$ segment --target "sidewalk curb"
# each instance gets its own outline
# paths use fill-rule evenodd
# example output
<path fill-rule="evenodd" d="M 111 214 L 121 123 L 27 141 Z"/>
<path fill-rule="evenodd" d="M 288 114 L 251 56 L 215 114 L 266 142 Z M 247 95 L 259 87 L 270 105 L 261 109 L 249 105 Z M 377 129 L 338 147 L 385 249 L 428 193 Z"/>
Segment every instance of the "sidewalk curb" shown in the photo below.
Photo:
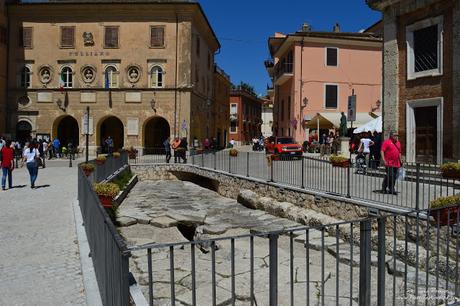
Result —
<path fill-rule="evenodd" d="M 93 264 L 92 259 L 89 255 L 90 251 L 85 229 L 83 225 L 83 222 L 78 200 L 74 199 L 72 202 L 75 220 L 75 228 L 77 236 L 80 254 L 80 258 L 82 274 L 83 281 L 85 290 L 86 302 L 87 305 L 96 306 L 103 306 L 102 302 L 95 273 Z"/>

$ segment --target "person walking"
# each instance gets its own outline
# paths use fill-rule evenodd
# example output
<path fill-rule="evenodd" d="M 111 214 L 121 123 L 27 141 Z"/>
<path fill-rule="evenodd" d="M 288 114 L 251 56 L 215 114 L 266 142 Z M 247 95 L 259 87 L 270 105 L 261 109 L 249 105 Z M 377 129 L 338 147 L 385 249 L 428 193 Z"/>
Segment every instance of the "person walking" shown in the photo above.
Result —
<path fill-rule="evenodd" d="M 30 176 L 31 186 L 32 189 L 35 188 L 35 182 L 38 176 L 38 164 L 37 159 L 40 158 L 40 154 L 37 148 L 37 144 L 35 140 L 33 140 L 29 145 L 29 146 L 24 152 L 23 157 L 27 167 Z"/>
<path fill-rule="evenodd" d="M 13 163 L 14 155 L 14 150 L 11 146 L 11 141 L 7 140 L 0 150 L 0 157 L 1 155 L 0 162 L 0 166 L 2 170 L 2 190 L 6 190 L 6 180 L 8 176 L 8 187 L 9 189 L 13 188 L 12 177 L 12 172 L 14 168 L 14 161 Z"/>
<path fill-rule="evenodd" d="M 170 137 L 166 137 L 168 138 L 163 142 L 163 144 L 165 151 L 166 159 L 166 163 L 169 163 L 171 158 L 171 150 Z"/>
<path fill-rule="evenodd" d="M 54 155 L 56 158 L 60 158 L 61 157 L 60 154 L 60 144 L 61 146 L 60 142 L 58 138 L 55 138 L 53 141 L 53 145 Z"/>
<path fill-rule="evenodd" d="M 108 136 L 108 137 L 105 141 L 105 143 L 107 148 L 107 152 L 109 156 L 111 156 L 113 151 L 113 145 L 114 147 L 113 141 L 111 137 L 112 136 Z"/>
<path fill-rule="evenodd" d="M 187 139 L 184 137 L 183 137 L 179 145 L 180 151 L 180 156 L 178 157 L 182 158 L 183 162 L 186 163 L 187 163 L 187 160 L 186 155 L 188 143 L 187 144 Z"/>
<path fill-rule="evenodd" d="M 359 153 L 363 153 L 364 156 L 366 161 L 366 165 L 368 168 L 369 164 L 369 161 L 371 149 L 370 149 L 374 144 L 374 143 L 370 138 L 370 132 L 365 133 L 365 134 L 363 138 L 361 138 L 360 143 L 358 150 Z"/>
<path fill-rule="evenodd" d="M 382 193 L 388 193 L 396 195 L 398 194 L 395 190 L 395 183 L 398 170 L 401 166 L 401 145 L 398 139 L 399 136 L 397 132 L 392 131 L 389 138 L 383 142 L 381 149 L 381 159 L 385 166 L 385 175 L 384 179 L 382 183 Z M 386 189 L 389 188 L 389 191 Z"/>

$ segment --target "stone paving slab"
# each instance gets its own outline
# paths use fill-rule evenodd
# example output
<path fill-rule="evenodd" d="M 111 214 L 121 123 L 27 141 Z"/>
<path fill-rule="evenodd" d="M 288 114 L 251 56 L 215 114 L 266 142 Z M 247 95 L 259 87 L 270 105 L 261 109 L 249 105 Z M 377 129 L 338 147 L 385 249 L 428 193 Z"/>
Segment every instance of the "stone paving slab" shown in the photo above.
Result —
<path fill-rule="evenodd" d="M 77 168 L 61 167 L 51 160 L 46 169 L 40 169 L 36 183 L 37 189 L 31 189 L 27 170 L 23 168 L 15 169 L 13 173 L 13 184 L 18 187 L 5 191 L 0 191 L 0 239 L 1 243 L 0 252 L 0 305 L 86 305 L 86 301 L 78 243 L 75 227 L 75 223 L 72 202 L 76 198 L 77 190 Z"/>

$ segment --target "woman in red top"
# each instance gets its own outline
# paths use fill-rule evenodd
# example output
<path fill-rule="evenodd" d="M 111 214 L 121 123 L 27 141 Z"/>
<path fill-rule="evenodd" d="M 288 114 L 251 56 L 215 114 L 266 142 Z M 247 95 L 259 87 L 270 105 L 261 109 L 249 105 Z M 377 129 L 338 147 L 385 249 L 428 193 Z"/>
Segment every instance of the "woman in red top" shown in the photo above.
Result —
<path fill-rule="evenodd" d="M 2 177 L 2 190 L 7 190 L 5 189 L 6 185 L 6 179 L 8 175 L 8 185 L 10 190 L 13 187 L 12 182 L 12 171 L 14 167 L 14 161 L 13 163 L 14 155 L 14 150 L 10 147 L 11 145 L 11 141 L 7 139 L 6 144 L 6 145 L 2 147 L 1 152 L 1 160 L 0 162 L 3 176 Z"/>

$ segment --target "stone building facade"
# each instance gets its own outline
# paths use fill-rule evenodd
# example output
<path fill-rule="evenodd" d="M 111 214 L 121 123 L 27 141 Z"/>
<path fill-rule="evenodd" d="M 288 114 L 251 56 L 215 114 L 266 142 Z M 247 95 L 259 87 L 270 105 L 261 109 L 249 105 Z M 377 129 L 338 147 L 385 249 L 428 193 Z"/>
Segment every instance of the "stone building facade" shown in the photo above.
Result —
<path fill-rule="evenodd" d="M 230 117 L 229 140 L 234 139 L 236 143 L 242 145 L 251 143 L 252 139 L 255 137 L 259 138 L 261 134 L 262 116 L 262 110 L 263 100 L 259 98 L 253 93 L 241 86 L 236 86 L 232 91 L 230 95 Z"/>
<path fill-rule="evenodd" d="M 212 134 L 216 138 L 217 146 L 221 148 L 226 146 L 228 142 L 228 131 L 230 123 L 230 113 L 229 108 L 231 85 L 230 76 L 227 74 L 220 68 L 216 64 L 214 75 L 214 97 L 212 111 L 210 120 L 212 121 L 213 125 Z"/>
<path fill-rule="evenodd" d="M 58 137 L 64 146 L 69 142 L 80 146 L 84 146 L 85 130 L 89 129 L 91 150 L 104 145 L 105 137 L 112 136 L 116 148 L 135 147 L 147 154 L 162 147 L 162 142 L 169 136 L 189 137 L 193 134 L 204 134 L 206 128 L 200 115 L 208 108 L 209 101 L 213 99 L 214 53 L 220 45 L 200 5 L 196 3 L 181 1 L 145 1 L 137 3 L 128 0 L 109 3 L 100 0 L 89 3 L 85 1 L 68 1 L 56 3 L 34 3 L 12 4 L 8 7 L 11 30 L 9 37 L 8 72 L 8 112 L 13 119 L 8 122 L 7 130 L 18 139 L 24 140 L 29 137 L 46 138 Z M 85 116 L 87 107 L 91 108 L 89 116 Z"/>
<path fill-rule="evenodd" d="M 433 162 L 440 163 L 447 160 L 460 160 L 460 47 L 460 2 L 449 0 L 401 1 L 367 0 L 369 7 L 383 12 L 384 30 L 384 123 L 385 131 L 395 130 L 399 131 L 405 157 L 407 161 Z"/>
<path fill-rule="evenodd" d="M 6 5 L 5 0 L 0 0 L 0 135 L 5 134 L 6 112 L 7 90 L 7 34 L 7 22 Z"/>

